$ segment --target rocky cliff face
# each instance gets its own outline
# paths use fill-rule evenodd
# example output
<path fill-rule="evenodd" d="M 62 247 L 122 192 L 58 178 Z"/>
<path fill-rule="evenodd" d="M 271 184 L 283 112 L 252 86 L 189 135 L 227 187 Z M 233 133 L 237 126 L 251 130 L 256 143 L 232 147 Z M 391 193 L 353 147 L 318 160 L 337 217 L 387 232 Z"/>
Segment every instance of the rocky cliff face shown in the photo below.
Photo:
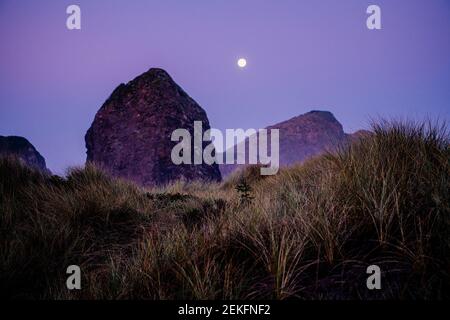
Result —
<path fill-rule="evenodd" d="M 271 129 L 279 129 L 279 147 L 280 167 L 290 165 L 298 162 L 302 162 L 309 158 L 320 154 L 328 150 L 331 151 L 338 146 L 358 138 L 362 131 L 354 135 L 349 135 L 345 133 L 341 124 L 339 123 L 331 112 L 323 111 L 312 111 L 277 124 L 267 127 L 269 134 Z M 221 165 L 220 169 L 223 176 L 226 176 L 239 167 L 239 165 Z M 267 138 L 270 142 L 270 133 Z M 245 150 L 248 152 L 248 145 Z"/>
<path fill-rule="evenodd" d="M 0 136 L 0 156 L 14 156 L 20 159 L 27 165 L 31 167 L 39 170 L 45 173 L 49 173 L 51 172 L 47 169 L 45 160 L 32 144 L 25 138 L 17 136 Z"/>
<path fill-rule="evenodd" d="M 193 137 L 194 121 L 201 121 L 205 132 L 210 127 L 206 112 L 174 82 L 170 76 L 162 69 L 151 69 L 126 84 L 122 84 L 118 86 L 97 113 L 94 120 L 85 137 L 87 152 L 87 160 L 102 166 L 116 176 L 128 179 L 146 186 L 161 185 L 178 179 L 216 181 L 221 180 L 221 176 L 218 166 L 205 164 L 195 165 L 174 165 L 171 159 L 171 151 L 176 142 L 171 142 L 171 134 L 176 129 L 183 128 L 188 130 Z M 204 142 L 203 148 L 209 143 Z"/>

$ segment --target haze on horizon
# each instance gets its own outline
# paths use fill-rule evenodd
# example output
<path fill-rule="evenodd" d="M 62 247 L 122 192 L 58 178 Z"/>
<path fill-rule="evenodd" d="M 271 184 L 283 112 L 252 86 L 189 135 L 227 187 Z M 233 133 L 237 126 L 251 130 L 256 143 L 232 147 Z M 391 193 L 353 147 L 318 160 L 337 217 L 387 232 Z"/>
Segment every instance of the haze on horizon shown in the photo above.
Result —
<path fill-rule="evenodd" d="M 0 135 L 16 135 L 26 137 L 46 159 L 48 167 L 55 173 L 63 173 L 68 166 L 83 164 L 86 158 L 84 136 L 98 109 L 120 83 L 126 83 L 154 66 L 165 69 L 181 87 L 205 109 L 212 127 L 224 130 L 228 128 L 263 128 L 314 109 L 331 111 L 343 125 L 346 132 L 367 128 L 370 119 L 379 117 L 420 120 L 426 118 L 450 121 L 450 2 L 446 0 L 374 0 L 351 0 L 340 2 L 332 0 L 230 1 L 185 0 L 134 1 L 76 0 L 82 11 L 82 30 L 66 30 L 66 8 L 72 1 L 0 0 Z M 366 8 L 372 3 L 382 8 L 382 30 L 371 31 L 366 28 Z M 242 70 L 235 64 L 240 57 L 245 57 L 247 64 Z"/>

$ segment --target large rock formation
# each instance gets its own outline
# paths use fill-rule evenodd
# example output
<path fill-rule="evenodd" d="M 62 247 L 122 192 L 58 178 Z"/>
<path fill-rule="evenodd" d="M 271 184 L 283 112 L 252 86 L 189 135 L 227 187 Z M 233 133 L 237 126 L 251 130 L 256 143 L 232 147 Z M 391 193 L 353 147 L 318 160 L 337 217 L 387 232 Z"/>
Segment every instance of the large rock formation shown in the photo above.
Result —
<path fill-rule="evenodd" d="M 32 168 L 37 169 L 45 173 L 49 173 L 51 172 L 47 169 L 45 160 L 32 144 L 25 138 L 17 136 L 0 136 L 0 156 L 12 156 L 16 157 Z"/>
<path fill-rule="evenodd" d="M 194 121 L 202 121 L 204 131 L 210 128 L 209 122 L 205 111 L 177 85 L 165 71 L 160 69 L 152 69 L 126 84 L 122 84 L 118 86 L 97 113 L 94 120 L 85 137 L 87 150 L 87 161 L 95 163 L 110 171 L 113 175 L 131 180 L 146 186 L 161 185 L 178 179 L 193 180 L 209 180 L 218 181 L 222 179 L 218 166 L 205 164 L 195 165 L 175 165 L 171 159 L 171 151 L 176 142 L 171 142 L 171 135 L 174 130 L 180 128 L 188 129 L 193 138 Z M 205 142 L 203 147 L 209 144 Z"/>
<path fill-rule="evenodd" d="M 366 131 L 359 131 L 354 135 L 345 133 L 341 124 L 339 123 L 331 112 L 323 111 L 312 111 L 288 120 L 268 127 L 268 141 L 270 141 L 270 129 L 279 129 L 279 151 L 280 167 L 290 165 L 294 163 L 302 162 L 307 159 L 320 154 L 326 151 L 331 151 L 340 145 L 352 141 L 368 132 Z M 220 169 L 223 176 L 227 175 L 242 165 L 225 165 L 220 165 Z M 243 143 L 246 143 L 246 153 L 248 153 L 248 139 Z M 235 155 L 237 150 L 235 145 Z"/>

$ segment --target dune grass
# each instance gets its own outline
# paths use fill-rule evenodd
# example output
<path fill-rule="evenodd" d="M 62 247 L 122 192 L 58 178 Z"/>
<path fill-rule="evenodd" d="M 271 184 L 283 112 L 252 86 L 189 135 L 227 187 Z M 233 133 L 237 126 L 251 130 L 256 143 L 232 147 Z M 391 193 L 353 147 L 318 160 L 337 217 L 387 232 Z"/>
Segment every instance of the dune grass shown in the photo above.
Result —
<path fill-rule="evenodd" d="M 148 189 L 111 177 L 91 165 L 69 170 L 65 178 L 45 176 L 10 158 L 0 159 L 0 295 L 9 298 L 44 299 L 398 299 L 448 299 L 450 294 L 450 154 L 448 134 L 444 127 L 407 123 L 383 122 L 373 127 L 373 134 L 337 151 L 311 160 L 303 164 L 283 169 L 276 176 L 260 177 L 258 168 L 251 167 L 236 173 L 221 184 L 189 183 L 177 182 L 165 187 Z M 66 287 L 66 267 L 75 264 L 82 269 L 82 290 L 69 291 Z M 366 286 L 366 268 L 374 263 L 382 269 L 382 290 L 368 290 Z M 242 201 L 236 187 L 243 181 L 251 187 L 251 201 Z"/>

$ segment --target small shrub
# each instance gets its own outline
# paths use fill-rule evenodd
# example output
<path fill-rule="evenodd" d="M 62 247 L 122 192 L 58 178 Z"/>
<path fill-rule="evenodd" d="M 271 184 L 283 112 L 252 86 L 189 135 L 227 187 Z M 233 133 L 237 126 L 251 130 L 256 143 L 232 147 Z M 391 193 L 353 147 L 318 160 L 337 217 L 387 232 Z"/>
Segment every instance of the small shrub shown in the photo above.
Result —
<path fill-rule="evenodd" d="M 254 197 L 251 195 L 252 189 L 245 179 L 241 179 L 241 180 L 238 185 L 237 183 L 236 190 L 239 195 L 240 203 L 243 205 L 249 205 L 252 201 Z"/>

